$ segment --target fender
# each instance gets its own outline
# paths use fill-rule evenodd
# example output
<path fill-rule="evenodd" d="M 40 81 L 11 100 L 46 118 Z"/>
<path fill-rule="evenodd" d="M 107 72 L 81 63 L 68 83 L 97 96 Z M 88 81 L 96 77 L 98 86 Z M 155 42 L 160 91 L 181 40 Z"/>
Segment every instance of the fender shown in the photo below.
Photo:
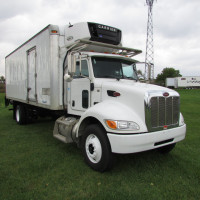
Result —
<path fill-rule="evenodd" d="M 99 121 L 105 129 L 107 132 L 118 133 L 134 133 L 147 132 L 147 128 L 146 125 L 141 117 L 127 106 L 119 102 L 115 102 L 111 100 L 106 100 L 93 106 L 86 110 L 81 117 L 77 125 L 76 134 L 77 138 L 79 134 L 79 129 L 83 121 L 87 118 L 92 117 Z M 119 120 L 128 121 L 133 121 L 137 123 L 140 127 L 140 129 L 136 131 L 130 130 L 113 130 L 107 127 L 105 123 L 105 119 Z"/>

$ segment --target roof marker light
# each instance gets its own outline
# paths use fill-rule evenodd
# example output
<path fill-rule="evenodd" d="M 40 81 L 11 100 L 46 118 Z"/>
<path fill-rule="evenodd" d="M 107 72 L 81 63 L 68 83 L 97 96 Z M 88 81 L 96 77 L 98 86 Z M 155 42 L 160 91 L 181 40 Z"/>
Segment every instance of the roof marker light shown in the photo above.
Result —
<path fill-rule="evenodd" d="M 52 30 L 51 33 L 59 33 L 55 30 Z"/>

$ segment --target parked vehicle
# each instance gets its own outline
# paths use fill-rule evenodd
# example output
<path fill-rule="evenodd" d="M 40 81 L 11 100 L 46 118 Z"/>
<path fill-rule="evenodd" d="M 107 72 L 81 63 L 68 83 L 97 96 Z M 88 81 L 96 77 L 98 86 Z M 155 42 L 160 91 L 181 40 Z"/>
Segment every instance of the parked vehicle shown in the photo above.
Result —
<path fill-rule="evenodd" d="M 166 78 L 166 87 L 173 88 L 200 88 L 200 77 L 198 76 L 186 76 L 182 77 L 168 78 Z"/>
<path fill-rule="evenodd" d="M 165 86 L 169 88 L 175 88 L 176 82 L 176 78 L 166 78 L 165 82 Z"/>
<path fill-rule="evenodd" d="M 120 29 L 109 26 L 93 23 L 86 22 L 63 27 L 53 25 L 49 25 L 6 57 L 6 93 L 7 103 L 13 104 L 13 116 L 17 123 L 21 125 L 29 123 L 33 117 L 49 115 L 60 116 L 55 122 L 55 126 L 53 132 L 54 137 L 66 143 L 70 143 L 74 142 L 83 149 L 85 161 L 89 166 L 98 171 L 104 171 L 111 168 L 113 153 L 125 154 L 146 151 L 146 150 L 157 149 L 162 152 L 166 153 L 172 150 L 176 143 L 184 139 L 186 132 L 186 126 L 182 115 L 180 112 L 180 98 L 178 93 L 170 89 L 149 84 L 139 82 L 136 70 L 136 65 L 138 61 L 130 58 L 142 52 L 139 50 L 122 46 L 121 41 L 122 34 Z"/>

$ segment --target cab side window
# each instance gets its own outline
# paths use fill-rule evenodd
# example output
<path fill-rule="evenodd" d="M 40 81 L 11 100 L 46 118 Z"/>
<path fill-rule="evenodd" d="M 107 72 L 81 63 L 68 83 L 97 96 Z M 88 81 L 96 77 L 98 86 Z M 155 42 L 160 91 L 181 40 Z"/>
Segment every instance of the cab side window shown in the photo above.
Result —
<path fill-rule="evenodd" d="M 80 63 L 78 60 L 76 63 L 76 71 L 74 75 L 74 78 L 83 78 L 83 76 L 88 77 L 89 77 L 88 65 L 86 60 L 82 60 L 81 63 L 81 74 L 80 71 Z"/>

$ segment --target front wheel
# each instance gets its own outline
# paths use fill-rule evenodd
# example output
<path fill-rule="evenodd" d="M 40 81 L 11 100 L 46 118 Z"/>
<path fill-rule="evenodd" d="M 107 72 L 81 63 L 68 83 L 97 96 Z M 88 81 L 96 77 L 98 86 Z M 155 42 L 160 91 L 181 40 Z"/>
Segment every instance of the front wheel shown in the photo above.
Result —
<path fill-rule="evenodd" d="M 106 134 L 103 128 L 100 126 L 96 124 L 92 125 L 89 125 L 86 129 L 82 139 L 82 148 L 84 156 L 85 162 L 94 170 L 102 172 L 107 170 L 111 168 L 112 166 L 112 154 L 110 144 Z"/>

